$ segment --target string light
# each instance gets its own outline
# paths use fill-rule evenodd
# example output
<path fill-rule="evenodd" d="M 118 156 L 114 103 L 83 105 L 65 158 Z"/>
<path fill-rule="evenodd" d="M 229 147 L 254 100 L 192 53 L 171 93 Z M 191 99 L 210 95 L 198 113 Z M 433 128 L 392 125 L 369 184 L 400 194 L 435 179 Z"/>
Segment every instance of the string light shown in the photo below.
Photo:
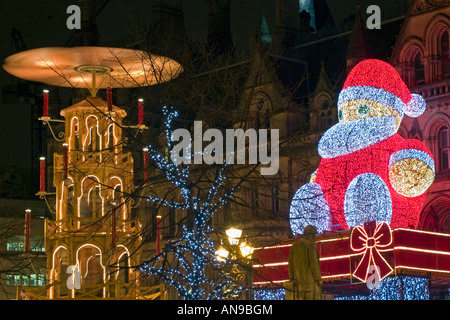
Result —
<path fill-rule="evenodd" d="M 429 278 L 405 276 L 392 276 L 385 279 L 379 283 L 380 287 L 377 289 L 371 289 L 368 295 L 363 295 L 341 296 L 335 298 L 335 300 L 430 300 L 429 282 Z"/>
<path fill-rule="evenodd" d="M 393 154 L 390 159 L 389 166 L 389 180 L 395 190 L 399 193 L 407 197 L 416 197 L 422 194 L 430 187 L 434 180 L 435 175 L 434 162 L 432 158 L 426 152 L 414 149 L 404 149 Z"/>
<path fill-rule="evenodd" d="M 395 117 L 382 117 L 378 118 L 366 118 L 339 123 L 335 125 L 325 132 L 319 142 L 318 147 L 319 155 L 323 158 L 335 158 L 343 155 L 347 155 L 354 152 L 373 145 L 390 137 L 396 133 L 396 121 Z"/>
<path fill-rule="evenodd" d="M 285 300 L 286 296 L 286 290 L 283 288 L 263 288 L 259 289 L 255 289 L 254 292 L 254 300 Z"/>
<path fill-rule="evenodd" d="M 404 114 L 412 117 L 419 116 L 425 109 L 425 101 L 419 95 L 411 94 L 396 70 L 390 65 L 381 60 L 364 60 L 353 68 L 346 80 L 338 100 L 338 112 L 339 122 L 324 133 L 318 144 L 318 152 L 322 159 L 310 183 L 305 185 L 298 190 L 292 201 L 290 212 L 292 234 L 301 234 L 305 224 L 312 224 L 321 232 L 328 230 L 347 229 L 370 221 L 387 222 L 393 228 L 416 228 L 425 199 L 426 191 L 434 180 L 435 175 L 433 158 L 430 151 L 420 140 L 404 139 L 397 132 Z"/>
<path fill-rule="evenodd" d="M 326 230 L 330 230 L 330 209 L 323 195 L 321 187 L 318 183 L 308 183 L 297 190 L 291 203 L 290 210 L 290 225 L 293 235 L 302 234 L 305 227 L 309 225 L 313 225 L 317 228 L 317 232 L 321 233 Z"/>
<path fill-rule="evenodd" d="M 147 200 L 161 204 L 167 207 L 184 210 L 193 217 L 192 223 L 181 225 L 181 235 L 179 239 L 168 243 L 163 251 L 157 254 L 142 265 L 141 270 L 150 275 L 156 275 L 169 285 L 175 288 L 180 295 L 186 300 L 213 299 L 239 293 L 243 288 L 235 284 L 235 280 L 228 274 L 224 272 L 219 272 L 216 280 L 212 283 L 207 270 L 217 262 L 216 247 L 210 236 L 214 229 L 210 226 L 213 215 L 221 206 L 227 202 L 234 192 L 234 187 L 224 192 L 224 184 L 228 168 L 226 164 L 220 167 L 214 180 L 210 183 L 208 192 L 200 195 L 192 191 L 192 185 L 189 179 L 191 171 L 190 165 L 176 165 L 167 155 L 173 148 L 173 119 L 178 116 L 178 111 L 171 107 L 164 107 L 162 111 L 165 118 L 165 127 L 167 148 L 163 154 L 149 144 L 146 149 L 150 159 L 165 176 L 166 180 L 179 190 L 182 201 L 175 201 L 150 195 Z M 168 266 L 163 262 L 169 259 L 177 264 L 176 268 Z M 230 262 L 226 259 L 221 263 L 226 265 Z"/>
<path fill-rule="evenodd" d="M 352 180 L 347 189 L 344 201 L 344 206 L 345 218 L 348 226 L 350 227 L 360 226 L 367 222 L 374 221 L 378 223 L 383 222 L 390 223 L 392 214 L 392 203 L 389 191 L 386 185 L 380 177 L 372 173 L 364 173 Z"/>

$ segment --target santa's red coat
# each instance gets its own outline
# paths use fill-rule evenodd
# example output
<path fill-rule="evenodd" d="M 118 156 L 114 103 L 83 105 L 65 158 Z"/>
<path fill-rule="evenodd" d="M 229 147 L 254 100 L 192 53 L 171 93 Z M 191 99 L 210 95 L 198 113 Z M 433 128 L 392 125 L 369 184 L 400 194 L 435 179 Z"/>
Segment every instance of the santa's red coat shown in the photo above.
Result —
<path fill-rule="evenodd" d="M 416 228 L 418 224 L 422 208 L 426 197 L 426 193 L 416 197 L 406 197 L 396 192 L 393 188 L 389 180 L 389 164 L 390 156 L 396 152 L 405 149 L 415 149 L 426 152 L 431 158 L 431 152 L 421 141 L 413 139 L 405 139 L 398 134 L 394 135 L 384 140 L 373 145 L 351 153 L 333 158 L 322 158 L 316 173 L 316 182 L 320 184 L 325 197 L 328 203 L 332 217 L 332 230 L 343 229 L 350 229 L 345 220 L 344 207 L 344 200 L 347 189 L 351 181 L 356 177 L 365 173 L 371 173 L 375 174 L 382 179 L 388 188 L 392 202 L 392 216 L 390 224 L 391 228 L 403 227 L 406 228 Z"/>

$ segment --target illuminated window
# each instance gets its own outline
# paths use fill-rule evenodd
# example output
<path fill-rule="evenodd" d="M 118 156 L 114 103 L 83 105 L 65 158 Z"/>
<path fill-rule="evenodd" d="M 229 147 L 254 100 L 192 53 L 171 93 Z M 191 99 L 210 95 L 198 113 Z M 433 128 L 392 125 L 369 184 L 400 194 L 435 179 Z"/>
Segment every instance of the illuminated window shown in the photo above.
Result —
<path fill-rule="evenodd" d="M 24 274 L 21 274 L 7 273 L 5 278 L 7 287 L 8 286 L 20 286 L 18 285 L 27 286 L 45 286 L 46 284 L 46 278 L 45 274 L 39 273 L 40 274 L 32 273 L 28 273 L 24 272 Z"/>
<path fill-rule="evenodd" d="M 7 251 L 24 251 L 25 243 L 25 236 L 14 236 L 7 239 Z M 31 252 L 43 252 L 45 251 L 43 238 L 39 236 L 34 236 L 30 237 L 30 248 Z"/>
<path fill-rule="evenodd" d="M 81 199 L 80 206 L 80 216 L 83 218 L 94 218 L 102 216 L 102 201 L 100 189 L 100 184 L 97 179 L 98 178 L 93 177 L 89 177 L 84 179 L 82 188 L 83 192 L 83 195 Z"/>
<path fill-rule="evenodd" d="M 98 122 L 97 118 L 93 116 L 89 116 L 86 121 L 87 127 L 87 134 L 84 146 L 84 148 L 88 150 L 89 151 L 96 151 L 100 150 L 100 144 L 101 140 L 100 136 L 98 132 Z"/>
<path fill-rule="evenodd" d="M 70 149 L 72 149 L 79 150 L 80 146 L 80 142 L 79 127 L 79 123 L 78 118 L 74 117 L 71 122 L 72 127 L 71 128 L 71 140 L 69 141 L 70 145 Z"/>
<path fill-rule="evenodd" d="M 24 249 L 24 236 L 16 236 L 9 238 L 7 241 L 7 251 L 23 251 Z"/>
<path fill-rule="evenodd" d="M 99 185 L 94 187 L 89 191 L 88 195 L 88 199 L 89 211 L 92 217 L 97 217 L 101 216 L 101 204 L 100 191 L 100 187 Z"/>
<path fill-rule="evenodd" d="M 446 170 L 450 169 L 450 130 L 447 128 L 443 128 L 439 133 L 439 148 L 440 166 L 441 170 Z"/>
<path fill-rule="evenodd" d="M 111 148 L 112 150 L 114 147 L 114 124 L 110 124 L 108 127 L 107 136 L 107 147 Z"/>
<path fill-rule="evenodd" d="M 74 213 L 74 209 L 76 200 L 74 186 L 73 184 L 68 187 L 67 210 L 67 214 L 69 215 L 73 215 Z"/>

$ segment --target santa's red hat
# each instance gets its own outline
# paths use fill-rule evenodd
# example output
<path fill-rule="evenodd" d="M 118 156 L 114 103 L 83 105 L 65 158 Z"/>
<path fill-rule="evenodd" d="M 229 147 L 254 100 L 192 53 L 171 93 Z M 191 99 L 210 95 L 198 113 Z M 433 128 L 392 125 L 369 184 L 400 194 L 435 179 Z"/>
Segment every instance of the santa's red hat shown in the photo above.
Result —
<path fill-rule="evenodd" d="M 426 103 L 422 96 L 416 94 L 412 94 L 396 70 L 389 64 L 383 61 L 374 59 L 368 59 L 359 63 L 352 69 L 347 78 L 338 99 L 338 105 L 347 101 L 358 99 L 366 99 L 372 101 L 378 101 L 391 107 L 399 113 L 401 117 L 405 114 L 411 117 L 418 117 L 425 111 Z"/>

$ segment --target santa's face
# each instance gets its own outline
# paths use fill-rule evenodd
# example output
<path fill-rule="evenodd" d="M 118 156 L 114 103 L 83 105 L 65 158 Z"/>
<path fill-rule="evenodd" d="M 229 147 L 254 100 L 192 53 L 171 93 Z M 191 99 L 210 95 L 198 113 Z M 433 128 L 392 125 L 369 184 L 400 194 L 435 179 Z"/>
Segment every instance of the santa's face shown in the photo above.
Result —
<path fill-rule="evenodd" d="M 343 122 L 356 120 L 366 118 L 391 117 L 391 116 L 395 117 L 396 121 L 396 132 L 400 125 L 402 118 L 398 112 L 389 106 L 380 102 L 373 101 L 364 99 L 356 99 L 341 103 L 338 107 L 338 116 L 339 122 Z"/>
<path fill-rule="evenodd" d="M 338 112 L 339 122 L 324 133 L 318 145 L 318 150 L 321 157 L 326 158 L 332 158 L 350 153 L 361 149 L 379 142 L 395 134 L 399 128 L 402 118 L 399 113 L 388 105 L 370 100 L 362 99 L 355 99 L 341 103 L 338 108 Z"/>

